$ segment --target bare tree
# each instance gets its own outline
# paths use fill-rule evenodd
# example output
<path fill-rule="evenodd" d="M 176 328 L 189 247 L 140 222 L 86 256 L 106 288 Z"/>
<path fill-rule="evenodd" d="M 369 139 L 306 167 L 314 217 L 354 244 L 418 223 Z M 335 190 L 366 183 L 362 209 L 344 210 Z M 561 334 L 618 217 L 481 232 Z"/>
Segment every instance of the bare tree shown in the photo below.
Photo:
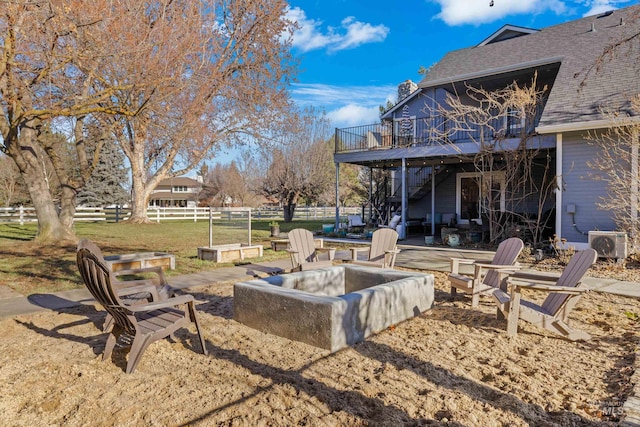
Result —
<path fill-rule="evenodd" d="M 64 158 L 60 156 L 62 146 L 54 139 L 41 138 L 42 134 L 55 117 L 74 116 L 79 118 L 76 123 L 80 126 L 85 116 L 98 109 L 97 102 L 108 97 L 108 93 L 91 91 L 90 77 L 81 71 L 80 64 L 89 67 L 93 64 L 78 48 L 85 43 L 79 36 L 78 29 L 84 26 L 91 26 L 102 18 L 92 12 L 98 8 L 87 8 L 83 2 L 39 1 L 4 1 L 0 10 L 0 118 L 0 130 L 2 137 L 0 149 L 14 161 L 27 188 L 38 218 L 38 239 L 42 241 L 61 240 L 74 237 L 71 229 L 75 207 L 75 193 L 82 184 L 82 179 L 91 173 L 91 163 L 83 151 L 85 143 L 82 139 L 75 141 L 77 173 L 69 175 L 66 166 L 57 171 Z M 61 190 L 58 200 L 52 193 L 47 174 L 47 167 L 53 167 Z M 97 39 L 97 47 L 102 44 Z"/>
<path fill-rule="evenodd" d="M 630 112 L 615 111 L 602 113 L 611 121 L 612 126 L 599 132 L 590 132 L 587 138 L 594 144 L 599 147 L 598 153 L 587 164 L 594 172 L 590 174 L 593 179 L 603 181 L 607 184 L 608 192 L 606 196 L 601 197 L 601 201 L 597 203 L 598 207 L 611 213 L 615 223 L 618 228 L 625 231 L 631 236 L 633 249 L 636 253 L 640 247 L 640 225 L 639 221 L 640 203 L 640 175 L 639 158 L 640 136 L 640 123 L 637 118 L 640 113 L 640 95 L 635 95 L 631 101 Z"/>
<path fill-rule="evenodd" d="M 288 107 L 288 95 L 285 89 L 293 64 L 289 51 L 289 42 L 282 36 L 292 29 L 292 24 L 283 18 L 286 4 L 282 1 L 258 2 L 247 0 L 220 2 L 201 0 L 197 2 L 164 2 L 159 10 L 149 13 L 147 4 L 140 4 L 133 13 L 125 14 L 126 20 L 119 23 L 120 27 L 137 28 L 132 38 L 113 33 L 120 47 L 135 53 L 135 60 L 122 63 L 102 75 L 111 82 L 123 73 L 130 78 L 135 75 L 135 88 L 116 92 L 120 102 L 136 109 L 136 115 L 110 115 L 103 120 L 112 128 L 131 164 L 133 197 L 131 222 L 147 222 L 146 211 L 151 192 L 162 179 L 183 174 L 194 168 L 223 144 L 229 145 L 240 144 L 247 134 L 257 141 L 280 121 Z"/>
<path fill-rule="evenodd" d="M 434 109 L 428 107 L 429 113 L 443 116 L 446 126 L 433 128 L 440 138 L 452 140 L 463 138 L 477 144 L 477 150 L 472 159 L 475 169 L 479 174 L 480 212 L 468 212 L 470 218 L 480 217 L 489 222 L 491 242 L 510 234 L 521 233 L 522 223 L 535 244 L 541 240 L 547 218 L 543 214 L 549 207 L 549 202 L 556 187 L 553 170 L 553 160 L 548 150 L 542 149 L 533 133 L 536 119 L 548 87 L 538 85 L 536 75 L 531 82 L 525 85 L 513 83 L 501 89 L 488 90 L 466 84 L 464 96 L 449 93 L 444 104 L 437 105 Z M 450 143 L 451 147 L 460 152 L 456 144 Z"/>
<path fill-rule="evenodd" d="M 253 154 L 251 149 L 246 149 L 241 152 L 240 157 L 236 160 L 236 165 L 240 176 L 237 197 L 242 206 L 256 207 L 260 205 L 263 199 L 261 192 L 263 178 L 261 166 L 257 158 Z"/>
<path fill-rule="evenodd" d="M 137 3 L 124 0 L 97 2 L 89 7 L 81 0 L 18 0 L 3 3 L 0 12 L 0 114 L 1 150 L 14 160 L 28 189 L 38 217 L 38 239 L 44 241 L 75 239 L 72 229 L 76 195 L 99 160 L 86 154 L 86 121 L 97 122 L 114 135 L 131 163 L 134 198 L 134 220 L 145 221 L 148 196 L 160 179 L 185 172 L 205 157 L 216 144 L 234 142 L 233 136 L 243 132 L 256 135 L 278 121 L 279 107 L 287 103 L 286 85 L 293 66 L 285 36 L 293 25 L 282 18 L 285 8 L 284 1 L 256 2 L 241 0 L 232 2 L 159 0 Z M 42 127 L 60 117 L 72 118 L 69 142 L 73 146 L 77 173 L 69 174 L 57 154 L 59 146 L 43 145 L 38 137 Z M 43 166 L 48 163 L 53 166 L 62 191 L 58 200 L 49 191 Z"/>
<path fill-rule="evenodd" d="M 28 200 L 28 196 L 24 187 L 24 184 L 21 179 L 20 174 L 14 162 L 9 158 L 0 154 L 0 206 L 9 207 L 18 203 L 23 204 Z"/>
<path fill-rule="evenodd" d="M 303 198 L 310 202 L 316 201 L 321 194 L 329 188 L 334 179 L 331 172 L 332 155 L 327 147 L 331 132 L 330 123 L 325 113 L 310 107 L 299 113 L 298 118 L 284 134 L 280 142 L 272 147 L 266 154 L 270 158 L 270 162 L 263 185 L 263 192 L 265 196 L 278 197 L 284 208 L 284 222 L 290 222 L 293 218 L 296 206 Z"/>
<path fill-rule="evenodd" d="M 238 166 L 237 162 L 233 161 L 226 165 L 216 164 L 204 178 L 204 183 L 200 198 L 201 202 L 211 206 L 257 206 L 257 197 L 255 192 L 251 187 L 250 179 L 252 170 L 240 169 L 252 167 L 247 165 Z"/>

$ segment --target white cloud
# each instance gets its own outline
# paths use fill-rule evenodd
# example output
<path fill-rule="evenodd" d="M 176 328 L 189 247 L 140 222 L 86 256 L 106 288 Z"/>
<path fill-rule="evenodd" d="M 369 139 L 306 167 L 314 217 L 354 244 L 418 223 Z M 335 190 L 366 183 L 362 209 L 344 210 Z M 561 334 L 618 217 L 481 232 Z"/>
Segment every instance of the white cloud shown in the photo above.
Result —
<path fill-rule="evenodd" d="M 590 16 L 603 13 L 609 11 L 614 10 L 619 8 L 620 1 L 603 0 L 593 0 L 585 2 L 586 6 L 590 9 L 582 16 Z M 621 2 L 626 4 L 626 1 Z"/>
<path fill-rule="evenodd" d="M 378 107 L 366 107 L 354 104 L 349 104 L 335 110 L 329 111 L 327 114 L 331 121 L 333 126 L 338 128 L 356 126 L 375 123 L 379 121 L 379 111 Z"/>
<path fill-rule="evenodd" d="M 323 22 L 318 20 L 307 18 L 306 13 L 297 6 L 287 11 L 287 18 L 298 23 L 299 28 L 293 33 L 293 46 L 304 52 L 324 48 L 331 52 L 342 50 L 355 48 L 363 44 L 384 41 L 389 32 L 389 28 L 383 25 L 374 25 L 358 21 L 353 17 L 348 17 L 342 20 L 341 25 L 339 28 L 331 27 L 323 28 Z"/>
<path fill-rule="evenodd" d="M 490 8 L 488 0 L 435 0 L 433 1 L 441 6 L 441 12 L 435 17 L 452 26 L 467 24 L 473 24 L 477 25 L 491 22 L 502 19 L 506 16 L 516 14 L 531 14 L 540 13 L 546 10 L 550 10 L 557 14 L 563 14 L 568 10 L 566 2 L 559 0 L 494 0 L 494 5 Z"/>
<path fill-rule="evenodd" d="M 296 102 L 304 104 L 313 104 L 317 106 L 325 106 L 325 108 L 352 103 L 369 106 L 375 106 L 384 104 L 388 100 L 395 100 L 397 90 L 397 86 L 393 85 L 369 86 L 335 86 L 324 84 L 308 84 L 296 83 L 292 85 L 292 95 Z"/>
<path fill-rule="evenodd" d="M 299 84 L 292 85 L 292 97 L 298 105 L 310 105 L 324 109 L 331 120 L 334 127 L 347 127 L 375 123 L 379 118 L 379 105 L 386 105 L 387 100 L 395 101 L 397 93 L 397 86 L 393 85 L 369 86 L 335 86 L 323 84 Z"/>

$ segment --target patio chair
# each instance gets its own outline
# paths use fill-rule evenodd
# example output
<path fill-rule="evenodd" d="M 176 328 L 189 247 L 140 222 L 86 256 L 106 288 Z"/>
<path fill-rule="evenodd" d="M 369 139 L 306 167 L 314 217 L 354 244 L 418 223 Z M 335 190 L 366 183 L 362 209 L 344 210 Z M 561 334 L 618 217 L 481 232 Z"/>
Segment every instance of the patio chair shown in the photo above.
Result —
<path fill-rule="evenodd" d="M 150 267 L 131 269 L 123 269 L 114 272 L 110 270 L 110 279 L 114 289 L 125 304 L 129 305 L 147 302 L 164 300 L 175 295 L 175 289 L 168 284 L 161 267 L 156 266 Z M 89 251 L 101 262 L 106 265 L 103 255 L 99 247 L 87 239 L 82 239 L 78 245 L 78 249 L 83 248 Z M 124 276 L 142 275 L 140 274 L 152 274 L 156 276 L 151 278 L 128 280 L 120 280 L 119 277 Z M 103 325 L 103 331 L 107 331 L 112 325 L 113 319 L 108 312 Z"/>
<path fill-rule="evenodd" d="M 347 227 L 349 231 L 351 231 L 355 229 L 361 230 L 367 225 L 362 221 L 362 217 L 359 215 L 348 215 L 348 222 Z"/>
<path fill-rule="evenodd" d="M 455 297 L 458 290 L 472 295 L 472 308 L 478 307 L 480 294 L 488 294 L 500 287 L 501 281 L 510 273 L 520 268 L 516 261 L 524 246 L 523 240 L 516 238 L 509 238 L 500 243 L 494 256 L 491 262 L 460 258 L 450 258 L 451 272 L 448 277 L 451 288 L 451 296 Z M 459 272 L 459 266 L 462 264 L 474 265 L 474 271 L 473 276 L 466 275 Z"/>
<path fill-rule="evenodd" d="M 324 267 L 333 265 L 333 260 L 335 256 L 335 248 L 330 248 L 316 247 L 313 235 L 310 230 L 302 229 L 293 229 L 288 233 L 289 245 L 288 251 L 290 255 L 292 264 L 292 271 L 301 271 Z M 319 253 L 326 253 L 328 259 L 324 260 L 319 259 Z"/>
<path fill-rule="evenodd" d="M 574 329 L 569 324 L 569 315 L 581 297 L 588 289 L 580 282 L 587 271 L 595 262 L 598 254 L 592 249 L 586 249 L 573 255 L 560 277 L 555 278 L 555 284 L 548 282 L 553 279 L 545 274 L 538 275 L 530 273 L 512 276 L 507 279 L 509 293 L 499 290 L 493 294 L 497 304 L 499 318 L 507 317 L 507 336 L 516 337 L 519 318 L 531 323 L 536 326 L 558 334 L 572 341 L 583 340 L 588 340 L 592 337 L 588 333 Z M 549 293 L 541 305 L 521 299 L 521 294 L 523 289 Z"/>
<path fill-rule="evenodd" d="M 375 231 L 372 236 L 371 246 L 367 247 L 351 248 L 351 263 L 360 265 L 380 267 L 381 268 L 393 268 L 395 263 L 396 255 L 400 252 L 397 248 L 398 233 L 391 229 L 383 228 Z M 358 260 L 358 253 L 368 251 L 367 260 Z"/>
<path fill-rule="evenodd" d="M 126 368 L 126 373 L 132 373 L 138 364 L 146 348 L 155 341 L 173 335 L 176 330 L 188 326 L 191 322 L 195 323 L 202 350 L 205 355 L 207 352 L 195 311 L 193 295 L 183 295 L 169 298 L 163 301 L 157 301 L 133 305 L 126 305 L 112 285 L 112 274 L 103 261 L 99 259 L 91 249 L 94 245 L 85 240 L 78 245 L 77 254 L 77 264 L 84 283 L 96 300 L 113 317 L 113 327 L 107 339 L 103 354 L 103 361 L 110 357 L 117 340 L 122 334 L 132 338 L 130 351 Z M 147 286 L 147 292 L 153 292 L 153 286 Z M 178 309 L 182 305 L 186 305 L 186 309 Z"/>

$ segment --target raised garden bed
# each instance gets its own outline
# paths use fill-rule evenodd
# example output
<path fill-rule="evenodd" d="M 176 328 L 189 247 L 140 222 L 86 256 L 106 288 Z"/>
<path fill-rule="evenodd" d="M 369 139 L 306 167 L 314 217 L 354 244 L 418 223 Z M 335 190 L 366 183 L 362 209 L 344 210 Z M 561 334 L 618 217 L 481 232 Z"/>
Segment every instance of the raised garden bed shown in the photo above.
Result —
<path fill-rule="evenodd" d="M 217 245 L 209 247 L 198 247 L 198 258 L 202 260 L 208 260 L 220 263 L 230 262 L 263 256 L 263 245 L 232 244 L 227 244 L 223 245 Z"/>
<path fill-rule="evenodd" d="M 121 270 L 145 268 L 159 266 L 166 269 L 175 269 L 175 256 L 171 254 L 159 252 L 145 252 L 141 253 L 137 253 L 105 256 L 104 259 L 113 272 Z"/>

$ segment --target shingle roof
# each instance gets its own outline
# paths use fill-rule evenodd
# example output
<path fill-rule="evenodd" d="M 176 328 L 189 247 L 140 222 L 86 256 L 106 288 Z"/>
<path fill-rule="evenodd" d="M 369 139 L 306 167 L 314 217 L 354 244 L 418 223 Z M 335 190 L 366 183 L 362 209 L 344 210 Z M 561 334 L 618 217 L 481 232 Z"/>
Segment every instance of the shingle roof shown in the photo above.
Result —
<path fill-rule="evenodd" d="M 584 18 L 545 28 L 538 32 L 494 43 L 449 52 L 429 72 L 419 84 L 419 88 L 428 88 L 466 80 L 477 76 L 497 74 L 507 70 L 511 71 L 545 63 L 561 62 L 561 66 L 548 98 L 540 123 L 540 128 L 569 123 L 578 123 L 602 120 L 601 106 L 608 105 L 614 108 L 628 108 L 629 97 L 640 92 L 640 80 L 637 75 L 640 64 L 640 42 L 631 43 L 619 49 L 614 58 L 604 60 L 598 70 L 591 69 L 606 48 L 615 42 L 640 31 L 640 6 L 633 6 L 608 13 Z"/>
<path fill-rule="evenodd" d="M 161 181 L 158 187 L 175 186 L 200 187 L 203 184 L 191 178 L 185 177 L 174 177 L 172 178 L 168 178 Z"/>

